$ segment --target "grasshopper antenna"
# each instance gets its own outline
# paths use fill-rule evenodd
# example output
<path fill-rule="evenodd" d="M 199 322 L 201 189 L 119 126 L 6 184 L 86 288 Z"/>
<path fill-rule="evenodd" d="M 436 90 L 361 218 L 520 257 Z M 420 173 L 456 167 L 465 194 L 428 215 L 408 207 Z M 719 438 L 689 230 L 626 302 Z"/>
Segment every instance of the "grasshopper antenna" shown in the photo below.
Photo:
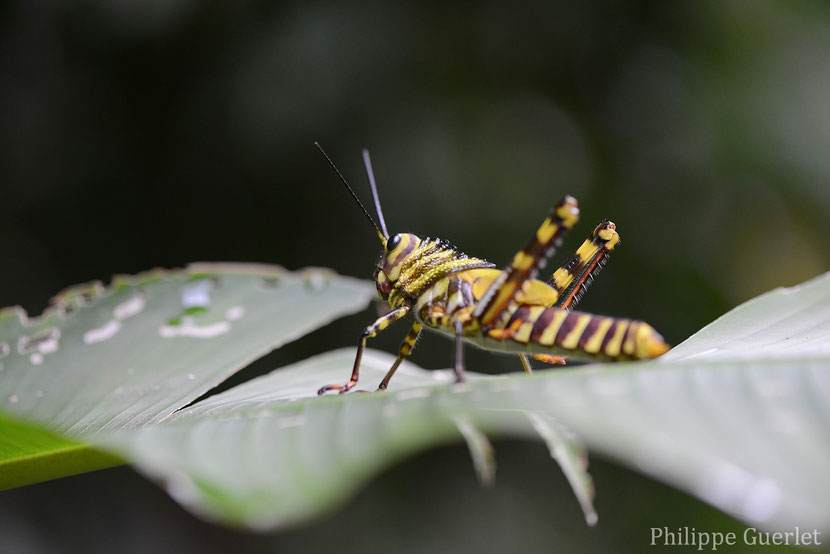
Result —
<path fill-rule="evenodd" d="M 319 143 L 315 141 L 314 144 L 320 151 L 325 158 L 336 173 L 364 214 L 371 223 L 377 233 L 381 243 L 385 246 L 387 241 L 388 235 L 385 231 L 385 224 L 384 227 L 384 231 L 383 233 L 365 208 L 341 173 Z M 381 221 L 383 221 L 382 216 L 381 217 Z"/>
<path fill-rule="evenodd" d="M 370 155 L 368 149 L 363 149 L 362 152 L 364 163 L 369 181 L 374 202 L 379 220 L 380 226 L 385 237 L 389 236 L 384 217 L 382 212 L 371 162 Z"/>

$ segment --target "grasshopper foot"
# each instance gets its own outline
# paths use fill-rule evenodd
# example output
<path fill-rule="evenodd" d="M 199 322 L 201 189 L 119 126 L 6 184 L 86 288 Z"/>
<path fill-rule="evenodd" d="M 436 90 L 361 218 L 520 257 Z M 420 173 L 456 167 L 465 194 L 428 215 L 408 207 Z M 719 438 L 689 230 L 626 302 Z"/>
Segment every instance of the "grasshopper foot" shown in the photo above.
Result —
<path fill-rule="evenodd" d="M 543 354 L 537 354 L 533 356 L 535 359 L 546 363 L 558 365 L 566 365 L 566 357 L 562 356 L 551 355 Z"/>
<path fill-rule="evenodd" d="M 344 385 L 329 385 L 321 387 L 317 392 L 318 396 L 324 395 L 326 392 L 334 390 L 339 391 L 339 394 L 344 394 L 350 390 L 355 386 L 356 382 L 354 381 L 350 381 Z"/>

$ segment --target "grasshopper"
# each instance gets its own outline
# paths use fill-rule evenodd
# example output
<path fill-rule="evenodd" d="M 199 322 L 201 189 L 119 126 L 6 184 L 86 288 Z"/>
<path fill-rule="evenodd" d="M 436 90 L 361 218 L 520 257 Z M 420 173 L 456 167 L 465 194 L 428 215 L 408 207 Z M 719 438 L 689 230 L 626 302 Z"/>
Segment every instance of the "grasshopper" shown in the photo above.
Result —
<path fill-rule="evenodd" d="M 545 282 L 534 278 L 561 244 L 565 235 L 579 220 L 579 208 L 575 198 L 565 195 L 551 210 L 527 245 L 515 254 L 511 263 L 502 271 L 484 259 L 471 257 L 441 239 L 422 238 L 410 233 L 389 234 L 383 217 L 368 150 L 362 152 L 380 225 L 373 219 L 341 173 L 319 144 L 315 143 L 375 230 L 383 248 L 374 276 L 379 297 L 389 303 L 390 311 L 365 328 L 360 338 L 351 376 L 345 384 L 323 386 L 317 393 L 321 395 L 329 391 L 348 392 L 357 385 L 362 356 L 368 340 L 407 315 L 414 315 L 414 321 L 398 352 L 397 358 L 379 385 L 378 390 L 385 390 L 398 367 L 411 353 L 424 327 L 442 334 L 455 341 L 455 382 L 464 381 L 463 344 L 469 343 L 486 350 L 517 353 L 527 374 L 532 372 L 527 355 L 549 363 L 564 364 L 565 358 L 607 360 L 650 359 L 664 354 L 670 347 L 652 327 L 643 321 L 595 315 L 572 310 L 620 242 L 614 223 L 606 220 L 600 223 L 569 260 Z"/>

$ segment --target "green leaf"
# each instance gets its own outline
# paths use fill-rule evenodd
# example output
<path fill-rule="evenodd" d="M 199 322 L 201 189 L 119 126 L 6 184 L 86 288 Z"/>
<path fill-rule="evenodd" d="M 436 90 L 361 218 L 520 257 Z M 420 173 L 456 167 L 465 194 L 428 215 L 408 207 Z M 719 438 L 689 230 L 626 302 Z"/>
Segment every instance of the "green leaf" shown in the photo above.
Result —
<path fill-rule="evenodd" d="M 262 355 L 339 317 L 363 309 L 375 294 L 370 284 L 316 268 L 293 273 L 278 267 L 246 264 L 195 264 L 183 270 L 169 271 L 156 270 L 134 277 L 117 277 L 109 289 L 95 283 L 69 289 L 57 297 L 54 306 L 39 319 L 29 320 L 19 308 L 0 310 L 0 410 L 25 420 L 42 423 L 49 430 L 77 438 L 118 429 L 130 429 L 157 424 Z M 0 463 L 22 462 L 28 456 L 49 454 L 54 476 L 84 471 L 84 465 L 70 459 L 65 444 L 43 441 L 32 433 L 30 445 L 21 450 L 26 434 L 11 428 L 8 421 L 0 420 L 0 436 L 7 437 L 14 431 L 16 447 L 0 450 Z M 35 477 L 13 479 L 4 474 L 5 486 L 27 483 Z M 98 467 L 90 462 L 87 469 Z"/>
<path fill-rule="evenodd" d="M 71 474 L 124 464 L 122 460 L 111 455 L 97 451 L 86 445 L 60 437 L 41 428 L 10 419 L 0 414 L 0 491 L 10 488 L 60 477 Z"/>
<path fill-rule="evenodd" d="M 589 521 L 595 518 L 591 504 L 592 486 L 576 436 L 590 448 L 685 491 L 759 528 L 827 528 L 830 521 L 830 473 L 826 472 L 830 444 L 830 273 L 792 289 L 772 291 L 728 313 L 662 358 L 651 362 L 606 364 L 488 378 L 471 372 L 468 384 L 453 385 L 450 371 L 426 371 L 404 363 L 386 393 L 317 397 L 314 391 L 323 384 L 344 382 L 350 371 L 354 350 L 335 351 L 278 370 L 175 412 L 204 389 L 197 387 L 171 400 L 170 388 L 189 372 L 200 371 L 195 380 L 221 379 L 250 357 L 254 334 L 260 353 L 280 340 L 264 341 L 262 334 L 283 328 L 289 336 L 296 320 L 282 324 L 272 315 L 300 294 L 307 294 L 295 307 L 307 307 L 313 295 L 325 293 L 298 276 L 281 274 L 279 288 L 289 285 L 290 294 L 271 305 L 257 278 L 232 272 L 218 276 L 221 285 L 211 290 L 210 310 L 183 314 L 182 291 L 191 283 L 204 283 L 205 276 L 181 275 L 160 279 L 166 289 L 154 289 L 147 283 L 127 285 L 128 293 L 101 309 L 101 303 L 122 289 L 101 296 L 51 325 L 62 324 L 58 352 L 48 342 L 45 350 L 17 340 L 2 361 L 17 379 L 11 384 L 0 374 L 7 410 L 43 421 L 121 456 L 164 485 L 181 504 L 208 518 L 256 529 L 271 529 L 308 519 L 337 506 L 371 477 L 401 458 L 435 445 L 466 438 L 482 479 L 490 479 L 494 466 L 486 435 L 542 438 L 564 470 Z M 77 344 L 79 338 L 113 318 L 117 307 L 133 298 L 140 288 L 152 319 L 136 330 L 136 342 L 125 342 L 102 358 L 90 358 L 91 344 Z M 94 367 L 113 367 L 121 380 L 125 361 L 155 356 L 154 363 L 141 366 L 161 381 L 143 380 L 143 393 L 119 407 L 108 401 L 118 382 Z M 231 331 L 210 339 L 183 337 L 165 327 L 211 326 L 245 297 L 243 322 L 253 313 L 260 314 L 242 334 Z M 367 351 L 360 385 L 374 388 L 392 362 L 392 355 Z M 344 280 L 342 284 L 357 300 L 342 312 L 364 305 L 372 287 Z M 62 400 L 48 410 L 25 402 L 34 398 Z M 186 349 L 155 352 L 168 341 L 189 341 Z M 50 328 L 48 321 L 26 329 L 29 337 Z M 165 359 L 178 355 L 179 367 L 170 368 Z M 30 357 L 38 352 L 45 357 L 38 366 Z M 63 355 L 67 361 L 47 367 Z M 248 313 L 249 294 L 256 300 Z M 84 408 L 75 410 L 75 397 Z M 97 377 L 108 383 L 98 388 Z"/>
<path fill-rule="evenodd" d="M 450 385 L 449 372 L 426 372 L 405 364 L 386 393 L 316 398 L 313 391 L 322 384 L 345 380 L 354 353 L 340 350 L 279 370 L 190 407 L 157 426 L 98 437 L 100 442 L 130 458 L 140 470 L 164 482 L 175 499 L 205 516 L 259 529 L 277 527 L 308 518 L 332 507 L 384 467 L 418 450 L 461 437 L 456 422 L 461 420 L 488 434 L 528 437 L 540 432 L 565 468 L 590 518 L 590 486 L 579 460 L 565 444 L 555 444 L 565 428 L 577 434 L 588 446 L 636 469 L 690 493 L 754 525 L 770 528 L 826 528 L 830 520 L 830 472 L 826 470 L 830 449 L 830 273 L 794 289 L 774 291 L 728 313 L 659 361 L 602 365 L 505 377 L 477 378 L 462 386 Z M 389 355 L 367 352 L 361 381 L 375 386 L 393 359 Z"/>
<path fill-rule="evenodd" d="M 457 440 L 472 429 L 474 457 L 478 457 L 481 447 L 477 426 L 484 425 L 489 432 L 534 437 L 533 422 L 524 413 L 504 413 L 490 422 L 473 416 L 478 411 L 467 404 L 468 389 L 448 386 L 453 380 L 452 371 L 426 371 L 409 364 L 402 365 L 395 376 L 396 392 L 319 397 L 315 394 L 321 383 L 340 382 L 349 374 L 355 351 L 342 349 L 286 367 L 198 403 L 178 413 L 157 427 L 97 437 L 98 442 L 125 454 L 142 471 L 163 483 L 172 496 L 201 515 L 256 529 L 267 529 L 302 521 L 338 504 L 359 486 L 389 464 L 428 447 Z M 367 383 L 379 383 L 395 357 L 378 351 L 365 352 L 361 373 Z M 500 377 L 490 379 L 471 374 L 471 382 L 510 385 L 512 380 Z M 591 492 L 579 492 L 587 499 Z"/>

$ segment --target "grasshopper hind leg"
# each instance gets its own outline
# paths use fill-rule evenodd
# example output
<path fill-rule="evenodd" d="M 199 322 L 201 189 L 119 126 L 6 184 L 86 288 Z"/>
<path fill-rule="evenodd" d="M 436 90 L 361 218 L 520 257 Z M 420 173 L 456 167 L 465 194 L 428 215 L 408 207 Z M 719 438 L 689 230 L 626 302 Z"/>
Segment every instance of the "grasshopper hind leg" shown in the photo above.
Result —
<path fill-rule="evenodd" d="M 522 284 L 528 279 L 534 278 L 537 271 L 545 265 L 548 258 L 552 256 L 561 243 L 565 234 L 577 222 L 579 215 L 578 205 L 574 198 L 567 195 L 556 204 L 528 244 L 516 253 L 511 263 L 492 283 L 482 297 L 472 313 L 472 318 L 478 321 L 482 326 L 490 328 L 500 328 L 509 316 L 509 309 L 513 303 L 516 295 L 521 289 Z"/>
<path fill-rule="evenodd" d="M 569 260 L 553 273 L 548 282 L 560 295 L 552 306 L 568 310 L 572 310 L 608 260 L 611 252 L 621 242 L 614 223 L 609 221 L 604 221 L 598 225 Z"/>

